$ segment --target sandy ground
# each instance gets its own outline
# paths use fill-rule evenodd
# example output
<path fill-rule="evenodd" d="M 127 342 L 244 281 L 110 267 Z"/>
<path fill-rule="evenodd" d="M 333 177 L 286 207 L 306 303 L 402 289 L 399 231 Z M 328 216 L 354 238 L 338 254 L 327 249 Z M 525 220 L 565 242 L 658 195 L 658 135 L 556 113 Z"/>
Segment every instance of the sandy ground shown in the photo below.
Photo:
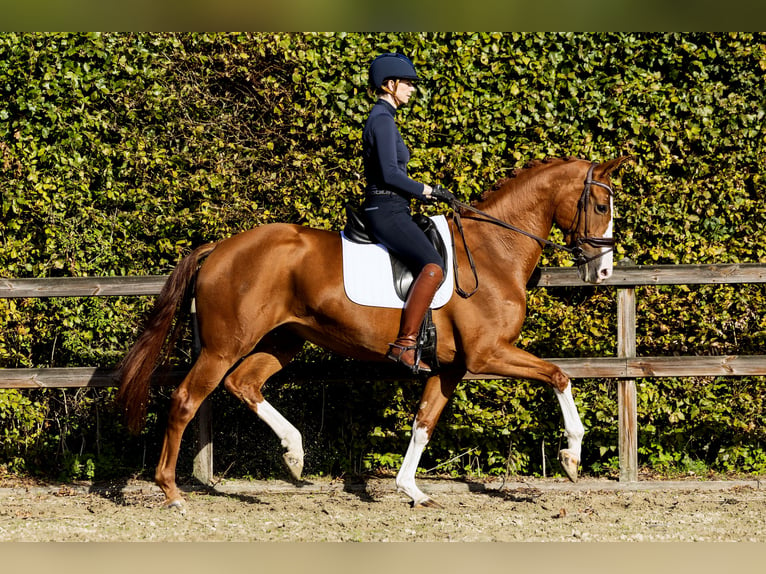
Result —
<path fill-rule="evenodd" d="M 417 542 L 583 542 L 640 542 L 644 541 L 705 542 L 766 542 L 766 482 L 755 480 L 715 481 L 650 481 L 627 484 L 605 480 L 588 480 L 573 484 L 556 479 L 528 480 L 521 482 L 472 482 L 448 480 L 420 481 L 421 488 L 444 506 L 440 509 L 412 509 L 404 496 L 396 492 L 391 478 L 352 482 L 312 478 L 300 486 L 278 481 L 259 482 L 227 481 L 210 490 L 187 486 L 185 512 L 163 509 L 161 492 L 151 483 L 135 481 L 109 485 L 26 485 L 0 486 L 0 542 L 100 541 L 162 541 Z"/>

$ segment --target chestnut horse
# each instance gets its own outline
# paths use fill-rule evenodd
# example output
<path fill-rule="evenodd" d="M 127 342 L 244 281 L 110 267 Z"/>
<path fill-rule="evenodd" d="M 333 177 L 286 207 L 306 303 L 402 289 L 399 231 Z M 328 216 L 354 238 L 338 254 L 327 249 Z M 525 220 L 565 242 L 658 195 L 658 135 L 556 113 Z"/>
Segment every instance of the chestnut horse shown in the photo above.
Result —
<path fill-rule="evenodd" d="M 295 479 L 301 476 L 304 456 L 301 433 L 263 398 L 262 386 L 297 354 L 307 340 L 339 354 L 366 361 L 382 361 L 399 325 L 400 309 L 360 306 L 348 300 L 343 287 L 340 233 L 280 223 L 258 227 L 216 243 L 203 245 L 181 260 L 165 284 L 138 339 L 121 364 L 119 398 L 130 430 L 139 431 L 145 419 L 151 378 L 181 302 L 193 288 L 201 349 L 192 367 L 172 396 L 168 421 L 155 480 L 164 493 L 166 506 L 182 506 L 184 500 L 176 485 L 175 472 L 182 435 L 201 403 L 221 382 L 274 430 L 286 451 L 283 458 Z M 528 378 L 551 384 L 562 410 L 568 445 L 558 456 L 569 478 L 576 481 L 584 431 L 572 396 L 569 378 L 559 367 L 515 347 L 526 313 L 526 286 L 554 224 L 563 229 L 568 250 L 577 252 L 580 277 L 595 284 L 612 274 L 612 189 L 609 175 L 630 157 L 622 157 L 599 164 L 573 158 L 538 161 L 500 182 L 479 201 L 460 209 L 463 218 L 450 222 L 453 233 L 459 220 L 464 242 L 456 238 L 456 264 L 462 272 L 475 267 L 475 276 L 467 272 L 460 276 L 463 282 L 479 281 L 474 295 L 453 296 L 446 305 L 432 313 L 438 334 L 437 355 L 441 368 L 428 378 L 412 428 L 410 443 L 395 485 L 418 506 L 437 505 L 416 486 L 415 476 L 420 458 L 449 399 L 467 372 L 507 378 Z"/>

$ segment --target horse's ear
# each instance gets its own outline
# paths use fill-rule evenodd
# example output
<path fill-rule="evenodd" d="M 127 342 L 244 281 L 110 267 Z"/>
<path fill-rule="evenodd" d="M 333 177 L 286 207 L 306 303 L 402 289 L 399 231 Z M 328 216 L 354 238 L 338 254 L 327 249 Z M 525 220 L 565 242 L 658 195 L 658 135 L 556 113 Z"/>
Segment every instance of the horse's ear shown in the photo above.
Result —
<path fill-rule="evenodd" d="M 617 169 L 624 163 L 629 161 L 633 161 L 633 156 L 629 155 L 625 155 L 608 161 L 598 165 L 595 171 L 602 176 L 606 176 L 608 175 Z"/>

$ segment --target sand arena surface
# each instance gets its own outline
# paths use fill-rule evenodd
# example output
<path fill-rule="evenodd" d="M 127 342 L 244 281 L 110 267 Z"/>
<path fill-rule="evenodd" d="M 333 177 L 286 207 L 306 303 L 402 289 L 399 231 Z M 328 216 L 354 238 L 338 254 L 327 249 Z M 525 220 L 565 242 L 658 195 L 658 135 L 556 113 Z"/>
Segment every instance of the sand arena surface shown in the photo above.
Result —
<path fill-rule="evenodd" d="M 526 480 L 522 482 L 421 480 L 421 488 L 444 506 L 440 509 L 412 509 L 407 498 L 396 492 L 391 478 L 352 482 L 312 478 L 299 487 L 282 481 L 226 481 L 209 490 L 187 486 L 185 512 L 160 508 L 163 498 L 158 488 L 151 483 L 136 481 L 107 485 L 0 485 L 0 542 L 100 541 L 165 541 L 416 542 L 564 542 L 568 541 L 617 542 L 669 541 L 680 542 L 766 542 L 766 482 L 755 480 L 717 481 L 651 481 L 626 484 L 604 480 L 583 481 L 573 484 L 557 479 Z"/>

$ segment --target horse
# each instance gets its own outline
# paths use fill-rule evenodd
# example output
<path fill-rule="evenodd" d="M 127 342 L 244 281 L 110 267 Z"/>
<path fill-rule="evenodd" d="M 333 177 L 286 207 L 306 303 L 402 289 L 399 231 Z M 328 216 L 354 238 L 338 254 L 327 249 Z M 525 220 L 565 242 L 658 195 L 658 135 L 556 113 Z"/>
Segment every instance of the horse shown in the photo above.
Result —
<path fill-rule="evenodd" d="M 163 506 L 183 508 L 184 499 L 176 484 L 176 467 L 182 435 L 202 402 L 220 383 L 249 407 L 280 438 L 286 467 L 297 481 L 302 476 L 304 455 L 301 433 L 263 397 L 262 386 L 273 375 L 282 369 L 309 341 L 332 352 L 363 361 L 382 361 L 399 325 L 400 309 L 357 305 L 345 296 L 342 278 L 342 239 L 339 232 L 286 223 L 270 223 L 194 249 L 175 266 L 146 318 L 142 332 L 119 366 L 119 389 L 116 398 L 130 430 L 137 433 L 144 425 L 152 375 L 168 342 L 180 306 L 194 292 L 199 350 L 191 369 L 172 394 L 164 440 L 154 479 L 165 495 Z M 467 373 L 536 380 L 551 385 L 562 410 L 567 447 L 559 452 L 559 460 L 568 478 L 576 482 L 584 433 L 567 375 L 558 367 L 515 346 L 526 314 L 526 288 L 555 224 L 564 232 L 565 249 L 574 254 L 581 280 L 598 284 L 612 273 L 612 233 L 613 193 L 610 176 L 630 155 L 600 163 L 574 158 L 536 160 L 505 178 L 471 204 L 456 204 L 450 230 L 462 234 L 454 250 L 456 270 L 471 269 L 478 287 L 472 295 L 461 291 L 431 315 L 439 337 L 436 352 L 440 368 L 425 379 L 424 388 L 411 430 L 410 442 L 395 481 L 398 490 L 410 498 L 413 507 L 438 507 L 438 503 L 418 488 L 415 477 L 419 462 L 446 404 Z"/>

